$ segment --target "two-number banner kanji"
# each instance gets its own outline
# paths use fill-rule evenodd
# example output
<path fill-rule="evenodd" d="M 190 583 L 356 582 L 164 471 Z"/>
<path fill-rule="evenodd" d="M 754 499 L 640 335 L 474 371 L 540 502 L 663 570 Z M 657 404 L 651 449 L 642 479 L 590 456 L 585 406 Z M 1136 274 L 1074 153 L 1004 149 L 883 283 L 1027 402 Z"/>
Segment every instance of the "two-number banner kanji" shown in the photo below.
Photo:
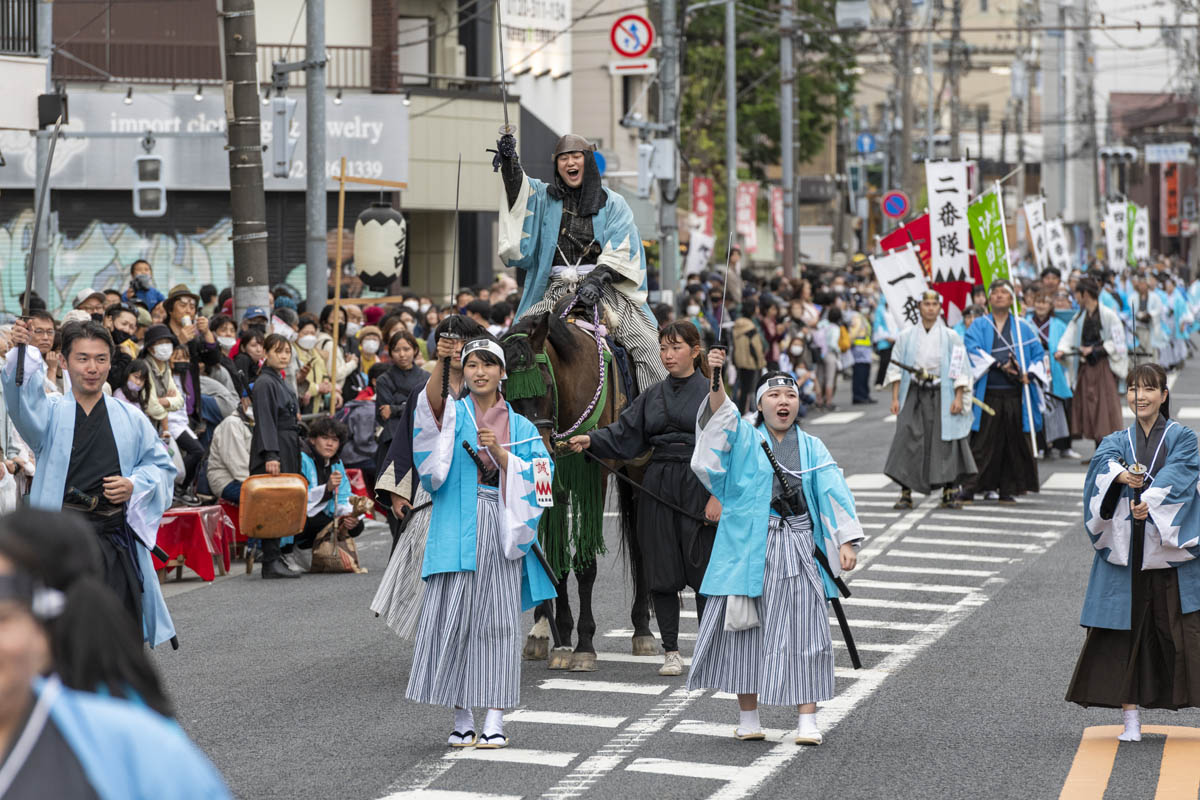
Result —
<path fill-rule="evenodd" d="M 870 256 L 870 261 L 887 305 L 886 313 L 890 316 L 894 331 L 898 333 L 917 323 L 919 319 L 919 304 L 923 293 L 928 287 L 916 248 L 910 244 L 883 255 Z"/>
<path fill-rule="evenodd" d="M 1051 265 L 1060 270 L 1063 275 L 1067 275 L 1071 268 L 1071 253 L 1062 218 L 1056 218 L 1046 223 L 1047 256 Z"/>
<path fill-rule="evenodd" d="M 968 196 L 968 178 L 967 161 L 925 161 L 929 209 L 930 241 L 932 278 L 934 282 L 967 280 L 969 276 L 969 233 L 966 215 Z"/>
<path fill-rule="evenodd" d="M 970 302 L 970 295 L 973 287 L 979 280 L 978 264 L 973 252 L 970 257 L 970 273 L 965 280 L 931 282 L 929 286 L 943 297 L 943 315 L 947 323 L 952 326 L 961 321 L 963 311 Z M 931 258 L 930 235 L 930 215 L 926 212 L 879 239 L 879 245 L 884 251 L 895 250 L 911 243 L 915 246 L 927 274 Z"/>
<path fill-rule="evenodd" d="M 1030 248 L 1039 271 L 1048 266 L 1047 226 L 1045 218 L 1045 199 L 1039 196 L 1029 200 L 1023 205 L 1028 228 Z"/>
<path fill-rule="evenodd" d="M 998 184 L 993 189 L 983 194 L 969 205 L 967 212 L 972 237 L 984 287 L 989 291 L 993 280 L 1010 279 L 1010 271 L 1006 232 L 1001 195 Z"/>
<path fill-rule="evenodd" d="M 1106 202 L 1105 229 L 1105 236 L 1106 252 L 1109 268 L 1114 272 L 1120 273 L 1126 269 L 1128 262 L 1128 204 L 1124 201 Z"/>

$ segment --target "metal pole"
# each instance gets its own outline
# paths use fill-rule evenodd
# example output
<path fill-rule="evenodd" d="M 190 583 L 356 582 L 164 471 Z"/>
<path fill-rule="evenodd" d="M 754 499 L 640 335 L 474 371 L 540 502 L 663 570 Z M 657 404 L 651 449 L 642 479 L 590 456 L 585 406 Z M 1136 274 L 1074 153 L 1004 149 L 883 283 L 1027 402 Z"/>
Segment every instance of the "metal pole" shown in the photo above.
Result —
<path fill-rule="evenodd" d="M 726 103 L 727 109 L 725 130 L 726 136 L 727 202 L 728 230 L 736 231 L 736 203 L 738 147 L 737 138 L 736 75 L 736 17 L 734 0 L 725 0 L 725 63 Z"/>
<path fill-rule="evenodd" d="M 949 61 L 951 102 L 950 117 L 950 158 L 956 160 L 960 158 L 960 122 L 959 105 L 960 97 L 959 52 L 961 48 L 961 42 L 962 0 L 953 0 L 952 27 L 952 34 L 950 46 Z"/>
<path fill-rule="evenodd" d="M 232 105 L 227 110 L 231 213 L 233 222 L 232 243 L 234 263 L 234 297 L 235 319 L 240 319 L 248 306 L 268 306 L 267 233 L 266 229 L 259 89 L 257 75 L 257 53 L 254 0 L 222 0 L 223 6 L 220 13 L 225 59 L 226 99 Z"/>
<path fill-rule="evenodd" d="M 678 127 L 678 73 L 679 55 L 677 7 L 676 0 L 662 0 L 661 7 L 663 28 L 662 64 L 660 68 L 660 123 L 669 129 L 662 135 L 672 140 L 676 139 Z M 675 203 L 678 193 L 678 156 L 670 167 L 672 177 L 659 181 L 660 273 L 660 288 L 674 291 L 679 284 L 677 221 Z"/>
<path fill-rule="evenodd" d="M 323 306 L 328 293 L 326 142 L 325 0 L 307 0 L 306 11 L 306 96 L 306 187 L 305 208 L 306 308 L 311 313 L 318 313 Z"/>
<path fill-rule="evenodd" d="M 909 28 L 912 12 L 912 0 L 902 0 L 900 7 L 902 29 L 899 45 L 899 73 L 901 101 L 900 108 L 901 132 L 898 159 L 898 184 L 900 188 L 914 196 L 910 182 L 912 155 L 912 118 L 911 46 Z"/>
<path fill-rule="evenodd" d="M 935 117 L 934 113 L 935 103 L 933 46 L 933 34 L 929 33 L 926 40 L 925 63 L 925 69 L 927 81 L 926 136 L 926 159 L 934 159 L 934 141 Z M 932 3 L 926 3 L 929 10 L 929 21 L 932 22 Z"/>
<path fill-rule="evenodd" d="M 782 0 L 780 12 L 780 27 L 781 33 L 780 54 L 781 170 L 781 182 L 783 189 L 783 269 L 785 277 L 793 277 L 796 271 L 795 202 L 796 185 L 794 159 L 794 90 L 795 70 L 793 14 L 795 0 Z"/>
<path fill-rule="evenodd" d="M 49 296 L 50 276 L 50 213 L 45 213 L 41 220 L 41 229 L 37 237 L 37 246 L 33 256 L 34 290 L 53 310 L 55 301 Z M 38 56 L 47 60 L 45 87 L 47 93 L 53 92 L 52 66 L 53 30 L 53 5 L 51 0 L 39 0 L 36 10 L 37 46 Z M 36 175 L 44 175 L 49 148 L 49 131 L 38 130 L 36 137 Z M 41 204 L 41 194 L 48 189 L 38 183 L 35 187 L 34 208 Z"/>

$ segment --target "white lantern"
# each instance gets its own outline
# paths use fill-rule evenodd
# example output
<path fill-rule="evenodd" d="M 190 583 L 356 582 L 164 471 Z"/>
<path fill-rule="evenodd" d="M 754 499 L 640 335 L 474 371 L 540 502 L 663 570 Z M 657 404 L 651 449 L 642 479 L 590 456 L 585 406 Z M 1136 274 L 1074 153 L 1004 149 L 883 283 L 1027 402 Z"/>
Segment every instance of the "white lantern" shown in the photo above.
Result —
<path fill-rule="evenodd" d="M 357 275 L 370 289 L 385 290 L 400 276 L 404 261 L 407 239 L 407 224 L 403 216 L 386 201 L 375 201 L 357 217 L 354 232 L 354 262 Z"/>

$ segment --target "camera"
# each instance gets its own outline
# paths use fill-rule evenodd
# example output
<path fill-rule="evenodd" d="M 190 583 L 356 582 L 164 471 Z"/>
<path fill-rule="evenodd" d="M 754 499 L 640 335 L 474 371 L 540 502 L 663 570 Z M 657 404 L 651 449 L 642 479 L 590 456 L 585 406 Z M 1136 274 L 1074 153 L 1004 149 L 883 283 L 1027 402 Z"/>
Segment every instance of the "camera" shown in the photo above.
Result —
<path fill-rule="evenodd" d="M 149 290 L 152 286 L 152 280 L 150 274 L 143 273 L 133 277 L 131 280 L 131 287 L 136 291 L 144 291 Z"/>

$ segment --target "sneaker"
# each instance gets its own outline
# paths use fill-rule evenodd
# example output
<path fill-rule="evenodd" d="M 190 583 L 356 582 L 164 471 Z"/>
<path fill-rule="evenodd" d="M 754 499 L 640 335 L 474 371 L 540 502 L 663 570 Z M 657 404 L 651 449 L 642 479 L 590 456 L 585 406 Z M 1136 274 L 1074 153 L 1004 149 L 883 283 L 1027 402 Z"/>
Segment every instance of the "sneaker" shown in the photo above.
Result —
<path fill-rule="evenodd" d="M 985 493 L 984 500 L 995 500 L 999 498 L 998 492 L 993 491 L 989 491 Z"/>
<path fill-rule="evenodd" d="M 681 655 L 678 651 L 670 651 L 665 654 L 664 663 L 658 672 L 659 676 L 680 676 L 683 672 L 683 663 Z"/>
<path fill-rule="evenodd" d="M 1045 460 L 1047 456 L 1046 451 L 1039 449 L 1037 455 L 1037 459 L 1041 460 Z"/>
<path fill-rule="evenodd" d="M 293 573 L 300 573 L 304 571 L 296 561 L 293 553 L 282 553 L 280 559 L 284 566 Z"/>
<path fill-rule="evenodd" d="M 1042 458 L 1047 461 L 1052 461 L 1059 455 L 1052 447 L 1043 451 L 1039 451 L 1039 458 Z"/>
<path fill-rule="evenodd" d="M 1072 448 L 1067 448 L 1069 449 L 1059 451 L 1059 455 L 1063 458 L 1072 459 L 1082 459 L 1083 457 L 1076 451 Z"/>

